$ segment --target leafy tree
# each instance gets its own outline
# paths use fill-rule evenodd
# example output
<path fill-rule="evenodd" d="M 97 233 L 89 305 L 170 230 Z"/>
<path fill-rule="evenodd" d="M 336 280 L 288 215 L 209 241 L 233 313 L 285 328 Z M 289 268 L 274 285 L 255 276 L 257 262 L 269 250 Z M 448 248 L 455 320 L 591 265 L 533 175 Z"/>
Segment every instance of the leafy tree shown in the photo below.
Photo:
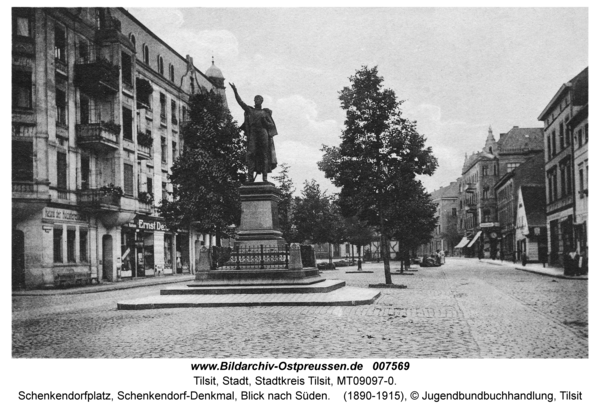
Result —
<path fill-rule="evenodd" d="M 284 163 L 280 165 L 279 175 L 272 178 L 278 183 L 277 186 L 280 192 L 280 200 L 278 204 L 278 210 L 279 224 L 283 237 L 287 243 L 297 242 L 297 233 L 292 220 L 295 201 L 293 195 L 295 191 L 292 179 L 289 176 L 289 165 Z"/>
<path fill-rule="evenodd" d="M 162 200 L 160 208 L 160 212 L 170 227 L 187 229 L 192 223 L 204 232 L 216 235 L 218 246 L 222 237 L 232 235 L 232 225 L 239 225 L 241 210 L 239 195 L 239 187 L 245 179 L 244 144 L 238 128 L 221 96 L 212 92 L 204 92 L 191 97 L 189 104 L 189 121 L 183 126 L 184 148 L 182 155 L 174 162 L 169 178 L 173 186 L 174 195 L 172 199 Z"/>
<path fill-rule="evenodd" d="M 392 284 L 389 262 L 389 240 L 397 230 L 405 231 L 400 222 L 403 210 L 413 208 L 409 205 L 423 189 L 421 185 L 414 183 L 416 175 L 432 175 L 438 165 L 430 147 L 425 147 L 425 138 L 417 132 L 416 123 L 403 117 L 401 109 L 402 101 L 398 101 L 393 90 L 383 88 L 383 78 L 378 75 L 377 67 L 371 68 L 364 66 L 349 78 L 351 85 L 343 88 L 339 95 L 342 107 L 346 112 L 345 128 L 342 133 L 340 147 L 323 146 L 324 156 L 318 167 L 341 189 L 339 203 L 345 216 L 356 216 L 380 232 L 386 284 Z"/>
<path fill-rule="evenodd" d="M 371 227 L 364 221 L 360 221 L 357 215 L 349 218 L 345 218 L 345 228 L 346 240 L 351 244 L 356 246 L 359 258 L 358 263 L 358 269 L 362 271 L 362 262 L 360 258 L 361 252 L 361 248 L 371 243 L 375 237 L 375 233 Z"/>
<path fill-rule="evenodd" d="M 295 199 L 294 210 L 292 221 L 296 228 L 298 242 L 325 243 L 329 242 L 330 232 L 333 228 L 334 220 L 331 210 L 331 202 L 329 197 L 326 193 L 321 191 L 319 184 L 315 180 L 309 181 L 305 181 L 301 196 Z"/>

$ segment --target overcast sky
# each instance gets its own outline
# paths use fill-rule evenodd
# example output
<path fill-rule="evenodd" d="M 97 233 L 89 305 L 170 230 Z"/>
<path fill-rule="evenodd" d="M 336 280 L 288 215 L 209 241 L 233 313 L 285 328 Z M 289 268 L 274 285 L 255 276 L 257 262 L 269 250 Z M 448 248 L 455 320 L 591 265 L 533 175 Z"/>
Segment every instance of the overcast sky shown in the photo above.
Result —
<path fill-rule="evenodd" d="M 128 8 L 132 14 L 184 56 L 190 54 L 198 68 L 205 71 L 210 67 L 212 54 L 227 82 L 234 82 L 245 102 L 251 104 L 255 94 L 261 94 L 265 99 L 263 106 L 271 109 L 280 134 L 275 139 L 279 163 L 288 163 L 298 194 L 305 180 L 315 179 L 330 193 L 338 191 L 317 168 L 322 144 L 337 146 L 345 115 L 339 104 L 338 92 L 349 83 L 348 78 L 363 65 L 378 66 L 387 88 L 392 88 L 403 103 L 405 117 L 418 122 L 419 132 L 425 135 L 440 164 L 435 176 L 422 179 L 427 189 L 433 190 L 450 183 L 460 176 L 465 153 L 481 150 L 490 125 L 496 138 L 515 125 L 522 127 L 540 127 L 537 117 L 559 87 L 588 66 L 588 12 L 586 8 L 322 8 L 271 8 L 247 9 L 182 8 L 176 9 Z M 227 97 L 234 118 L 241 124 L 244 115 L 228 86 Z"/>

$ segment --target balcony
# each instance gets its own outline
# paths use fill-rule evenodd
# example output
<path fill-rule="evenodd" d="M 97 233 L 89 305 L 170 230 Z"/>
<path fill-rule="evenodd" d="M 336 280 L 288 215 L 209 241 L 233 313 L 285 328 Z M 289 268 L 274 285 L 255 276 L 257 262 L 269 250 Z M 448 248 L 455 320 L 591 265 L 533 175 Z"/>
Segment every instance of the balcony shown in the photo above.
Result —
<path fill-rule="evenodd" d="M 476 184 L 472 183 L 467 183 L 469 184 L 466 184 L 465 192 L 469 193 L 473 193 L 476 192 Z"/>
<path fill-rule="evenodd" d="M 78 202 L 80 206 L 89 210 L 105 210 L 109 211 L 113 210 L 118 211 L 120 207 L 122 195 L 117 192 L 113 192 L 109 190 L 100 188 L 100 189 L 83 190 L 78 192 Z"/>
<path fill-rule="evenodd" d="M 143 159 L 151 159 L 152 157 L 152 149 L 151 147 L 138 144 L 137 148 L 138 158 Z"/>
<path fill-rule="evenodd" d="M 84 59 L 78 61 L 75 65 L 75 85 L 87 94 L 98 97 L 113 96 L 119 91 L 119 67 L 104 59 L 90 60 Z"/>
<path fill-rule="evenodd" d="M 115 150 L 119 148 L 118 136 L 120 135 L 121 126 L 111 122 L 100 122 L 102 123 L 86 124 L 77 124 L 76 128 L 77 144 L 81 147 L 89 147 L 99 151 Z"/>

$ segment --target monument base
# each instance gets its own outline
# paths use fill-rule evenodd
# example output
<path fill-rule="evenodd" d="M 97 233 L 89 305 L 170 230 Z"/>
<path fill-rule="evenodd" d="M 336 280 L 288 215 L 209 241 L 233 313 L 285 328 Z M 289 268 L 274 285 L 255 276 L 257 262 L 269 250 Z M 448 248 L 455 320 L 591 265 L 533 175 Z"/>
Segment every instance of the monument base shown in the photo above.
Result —
<path fill-rule="evenodd" d="M 280 191 L 274 184 L 267 182 L 254 182 L 245 184 L 240 187 L 240 196 L 242 209 L 241 222 L 238 232 L 238 238 L 235 245 L 244 246 L 256 246 L 275 247 L 285 245 L 285 241 L 282 236 L 279 226 L 278 205 L 280 197 Z"/>

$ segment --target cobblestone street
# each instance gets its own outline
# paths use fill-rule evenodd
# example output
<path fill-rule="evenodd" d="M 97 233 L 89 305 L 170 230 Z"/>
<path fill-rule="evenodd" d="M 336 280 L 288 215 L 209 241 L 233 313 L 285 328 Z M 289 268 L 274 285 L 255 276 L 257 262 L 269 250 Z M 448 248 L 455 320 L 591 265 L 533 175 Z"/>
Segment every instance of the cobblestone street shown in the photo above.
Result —
<path fill-rule="evenodd" d="M 377 358 L 381 357 L 426 358 L 588 358 L 588 281 L 561 280 L 517 270 L 512 266 L 495 266 L 471 260 L 449 258 L 444 266 L 437 268 L 421 268 L 412 276 L 393 276 L 394 283 L 408 285 L 407 289 L 382 289 L 382 295 L 373 305 L 350 307 L 265 307 L 187 308 L 134 311 L 117 311 L 117 301 L 155 295 L 166 285 L 126 289 L 100 293 L 13 297 L 13 357 L 135 358 L 162 357 L 178 358 L 223 357 Z M 324 278 L 345 280 L 348 286 L 363 287 L 384 281 L 382 264 L 367 264 L 366 268 L 376 273 L 347 274 L 353 267 L 323 272 Z M 398 269 L 398 263 L 392 263 L 393 270 Z"/>

